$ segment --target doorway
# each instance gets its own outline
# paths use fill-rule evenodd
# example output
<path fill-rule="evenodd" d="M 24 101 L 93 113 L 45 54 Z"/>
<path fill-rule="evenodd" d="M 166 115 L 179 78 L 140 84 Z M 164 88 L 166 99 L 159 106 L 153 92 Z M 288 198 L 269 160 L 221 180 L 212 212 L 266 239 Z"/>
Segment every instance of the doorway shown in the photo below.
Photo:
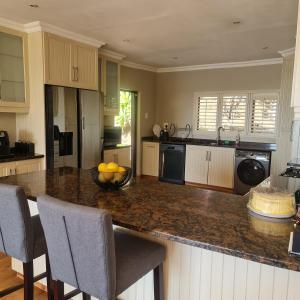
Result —
<path fill-rule="evenodd" d="M 115 116 L 115 126 L 118 126 L 122 128 L 121 144 L 129 147 L 130 151 L 130 156 L 132 172 L 134 177 L 136 176 L 136 169 L 137 153 L 136 149 L 137 145 L 137 105 L 138 93 L 135 91 L 124 90 L 120 90 L 120 112 L 118 116 Z"/>

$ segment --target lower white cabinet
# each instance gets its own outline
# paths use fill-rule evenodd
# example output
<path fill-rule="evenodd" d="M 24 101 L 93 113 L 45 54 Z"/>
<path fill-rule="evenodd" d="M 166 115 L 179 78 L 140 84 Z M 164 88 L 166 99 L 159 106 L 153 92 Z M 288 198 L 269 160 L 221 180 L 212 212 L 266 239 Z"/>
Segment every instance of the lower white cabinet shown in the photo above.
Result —
<path fill-rule="evenodd" d="M 108 150 L 104 150 L 104 161 L 105 163 L 114 162 L 119 164 L 120 166 L 131 167 L 131 147 L 124 147 L 122 148 L 112 149 Z"/>
<path fill-rule="evenodd" d="M 0 177 L 8 176 L 18 174 L 24 174 L 41 170 L 42 168 L 42 160 L 40 159 L 32 159 L 28 160 L 24 160 L 6 163 L 0 163 Z"/>
<path fill-rule="evenodd" d="M 142 164 L 142 174 L 145 175 L 154 176 L 158 177 L 159 175 L 159 143 L 151 142 L 143 142 Z"/>
<path fill-rule="evenodd" d="M 234 180 L 234 149 L 228 148 L 186 145 L 186 155 L 185 178 L 187 182 L 203 184 L 207 184 L 213 186 L 217 186 L 232 189 Z"/>

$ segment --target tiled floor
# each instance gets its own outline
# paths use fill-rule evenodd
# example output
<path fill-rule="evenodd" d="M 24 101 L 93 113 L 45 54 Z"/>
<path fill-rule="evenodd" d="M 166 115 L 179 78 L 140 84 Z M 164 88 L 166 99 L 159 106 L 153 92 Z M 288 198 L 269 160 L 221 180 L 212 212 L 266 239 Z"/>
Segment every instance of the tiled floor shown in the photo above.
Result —
<path fill-rule="evenodd" d="M 8 257 L 0 253 L 0 290 L 3 290 L 9 287 L 13 286 L 17 284 L 22 283 L 22 281 L 12 269 L 11 271 L 11 259 Z M 20 290 L 15 292 L 5 297 L 1 298 L 1 300 L 23 300 L 23 289 Z M 47 300 L 47 294 L 41 290 L 37 288 L 35 288 L 35 299 L 38 300 Z"/>

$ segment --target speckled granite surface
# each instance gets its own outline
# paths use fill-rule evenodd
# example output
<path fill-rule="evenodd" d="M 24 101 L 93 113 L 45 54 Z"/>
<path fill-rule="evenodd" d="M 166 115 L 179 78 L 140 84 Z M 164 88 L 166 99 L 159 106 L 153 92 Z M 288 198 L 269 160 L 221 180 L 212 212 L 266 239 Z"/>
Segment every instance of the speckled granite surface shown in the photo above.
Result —
<path fill-rule="evenodd" d="M 289 256 L 287 251 L 290 231 L 293 230 L 293 223 L 289 221 L 285 223 L 273 223 L 251 216 L 246 207 L 247 200 L 245 197 L 200 189 L 188 186 L 175 185 L 161 182 L 152 179 L 140 178 L 132 185 L 122 190 L 114 192 L 103 192 L 93 182 L 88 171 L 82 171 L 70 168 L 59 169 L 22 175 L 18 175 L 4 178 L 0 178 L 0 182 L 24 186 L 29 198 L 34 200 L 37 195 L 45 193 L 63 200 L 106 209 L 111 212 L 115 224 L 131 229 L 143 232 L 147 232 L 158 237 L 172 240 L 194 246 L 200 247 L 251 260 L 293 270 L 300 271 L 300 258 Z"/>

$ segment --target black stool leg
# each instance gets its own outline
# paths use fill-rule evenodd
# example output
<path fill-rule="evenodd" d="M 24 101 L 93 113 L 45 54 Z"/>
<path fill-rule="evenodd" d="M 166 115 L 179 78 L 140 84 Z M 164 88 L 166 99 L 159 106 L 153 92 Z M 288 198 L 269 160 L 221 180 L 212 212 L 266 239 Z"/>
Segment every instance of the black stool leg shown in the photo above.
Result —
<path fill-rule="evenodd" d="M 91 298 L 91 296 L 85 293 L 82 293 L 82 299 L 85 300 L 90 300 Z"/>
<path fill-rule="evenodd" d="M 33 300 L 34 288 L 33 266 L 33 261 L 27 263 L 23 263 L 24 282 L 24 300 Z"/>
<path fill-rule="evenodd" d="M 153 270 L 154 274 L 154 300 L 163 300 L 164 298 L 163 281 L 163 264 L 161 264 L 158 266 Z"/>
<path fill-rule="evenodd" d="M 54 300 L 63 300 L 64 298 L 64 283 L 60 281 L 53 281 L 54 298 Z"/>
<path fill-rule="evenodd" d="M 52 300 L 54 299 L 53 294 L 53 288 L 52 283 L 53 283 L 52 279 L 50 266 L 48 254 L 45 255 L 46 259 L 46 265 L 47 287 L 47 298 L 48 300 Z"/>

